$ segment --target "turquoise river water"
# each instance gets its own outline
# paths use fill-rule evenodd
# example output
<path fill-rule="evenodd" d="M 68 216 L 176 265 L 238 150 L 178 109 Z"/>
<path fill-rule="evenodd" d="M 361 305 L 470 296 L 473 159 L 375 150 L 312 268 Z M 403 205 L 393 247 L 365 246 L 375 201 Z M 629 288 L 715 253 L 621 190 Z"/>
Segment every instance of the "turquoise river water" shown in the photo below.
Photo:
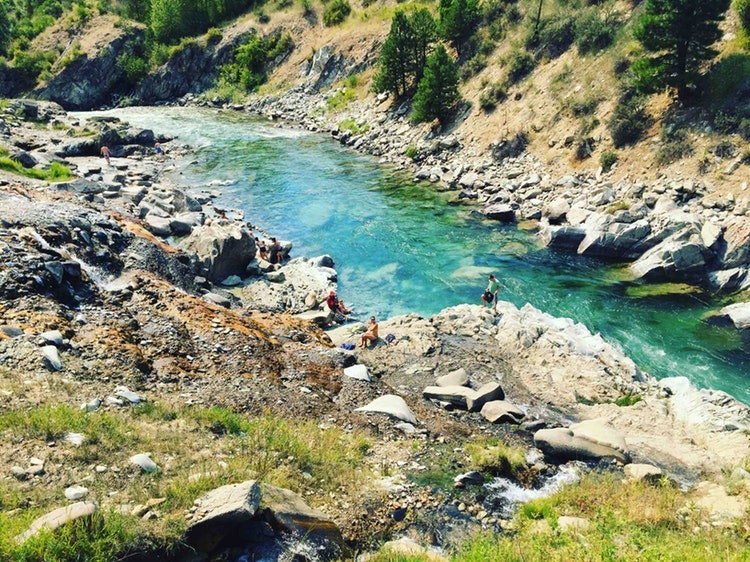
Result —
<path fill-rule="evenodd" d="M 700 293 L 653 297 L 641 294 L 642 288 L 626 282 L 617 268 L 575 256 L 559 254 L 541 247 L 533 233 L 473 217 L 468 207 L 448 205 L 449 196 L 382 167 L 374 160 L 349 151 L 327 136 L 286 128 L 235 112 L 178 108 L 131 108 L 109 112 L 135 125 L 178 137 L 179 141 L 192 145 L 196 151 L 173 179 L 182 185 L 215 189 L 223 193 L 216 203 L 244 210 L 247 221 L 264 231 L 295 243 L 292 256 L 331 255 L 339 276 L 339 295 L 361 319 L 372 314 L 383 317 L 412 312 L 427 316 L 456 303 L 478 303 L 488 272 L 496 273 L 504 287 L 500 298 L 521 306 L 527 302 L 553 315 L 572 318 L 620 346 L 642 369 L 659 378 L 682 375 L 692 380 L 697 386 L 722 389 L 750 405 L 750 350 L 733 329 L 712 327 L 700 321 L 704 313 L 723 304 L 708 294 Z M 164 165 L 173 163 L 168 154 Z"/>

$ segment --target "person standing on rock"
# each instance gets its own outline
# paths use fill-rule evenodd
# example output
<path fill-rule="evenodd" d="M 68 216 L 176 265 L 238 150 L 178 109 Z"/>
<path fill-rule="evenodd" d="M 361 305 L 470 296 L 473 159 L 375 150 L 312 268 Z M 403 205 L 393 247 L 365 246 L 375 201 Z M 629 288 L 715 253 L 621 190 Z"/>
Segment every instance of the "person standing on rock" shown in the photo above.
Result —
<path fill-rule="evenodd" d="M 494 313 L 497 313 L 497 296 L 502 287 L 493 274 L 489 274 L 488 283 L 487 287 L 481 297 L 481 300 L 484 306 L 492 306 Z"/>
<path fill-rule="evenodd" d="M 269 253 L 269 259 L 270 263 L 275 264 L 280 264 L 283 260 L 283 250 L 280 244 L 274 236 L 270 239 L 272 243 L 268 251 Z"/>
<path fill-rule="evenodd" d="M 102 146 L 100 150 L 100 153 L 103 158 L 104 156 L 105 162 L 106 160 L 107 165 L 110 165 L 110 149 L 106 146 Z"/>

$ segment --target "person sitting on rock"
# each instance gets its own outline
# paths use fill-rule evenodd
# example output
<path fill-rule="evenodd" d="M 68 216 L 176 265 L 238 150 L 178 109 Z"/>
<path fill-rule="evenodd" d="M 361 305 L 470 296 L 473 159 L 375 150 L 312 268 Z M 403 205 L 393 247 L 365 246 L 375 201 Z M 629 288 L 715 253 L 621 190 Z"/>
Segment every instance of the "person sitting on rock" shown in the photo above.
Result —
<path fill-rule="evenodd" d="M 351 309 L 347 308 L 344 304 L 342 300 L 338 299 L 336 292 L 332 290 L 326 298 L 326 304 L 330 311 L 335 314 L 347 315 L 351 313 Z"/>
<path fill-rule="evenodd" d="M 367 346 L 371 342 L 375 342 L 379 339 L 378 332 L 378 325 L 375 316 L 371 316 L 367 327 L 367 331 L 362 334 L 361 338 L 360 347 L 363 348 Z"/>

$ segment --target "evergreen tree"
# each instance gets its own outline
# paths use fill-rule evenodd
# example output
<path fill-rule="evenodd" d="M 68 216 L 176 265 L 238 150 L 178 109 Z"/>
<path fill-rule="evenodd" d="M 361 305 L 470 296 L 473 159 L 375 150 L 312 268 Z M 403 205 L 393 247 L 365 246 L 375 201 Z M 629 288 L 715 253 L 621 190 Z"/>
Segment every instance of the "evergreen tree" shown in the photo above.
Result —
<path fill-rule="evenodd" d="M 431 13 L 426 8 L 419 8 L 410 14 L 409 19 L 409 23 L 413 31 L 413 53 L 412 57 L 414 80 L 417 85 L 422 78 L 428 55 L 432 44 L 435 40 L 437 35 L 437 25 Z"/>
<path fill-rule="evenodd" d="M 374 91 L 391 91 L 397 96 L 403 95 L 409 86 L 410 72 L 412 65 L 411 60 L 412 52 L 413 32 L 404 11 L 400 10 L 394 14 L 389 34 L 381 49 L 380 69 L 374 80 Z"/>
<path fill-rule="evenodd" d="M 650 55 L 635 61 L 632 67 L 638 89 L 646 94 L 670 87 L 675 88 L 679 99 L 686 100 L 691 87 L 697 84 L 702 63 L 714 57 L 717 52 L 711 47 L 721 36 L 719 23 L 729 6 L 730 0 L 647 0 L 643 14 L 635 26 L 634 35 Z"/>
<path fill-rule="evenodd" d="M 480 15 L 478 5 L 478 0 L 440 0 L 439 9 L 438 7 L 440 19 L 439 24 L 441 34 L 456 50 L 460 54 L 463 46 L 468 38 L 471 36 L 479 20 Z"/>
<path fill-rule="evenodd" d="M 162 43 L 175 43 L 181 38 L 205 31 L 207 24 L 205 13 L 197 3 L 191 0 L 152 0 L 150 12 L 150 27 L 156 40 Z"/>
<path fill-rule="evenodd" d="M 443 45 L 438 45 L 434 51 L 428 56 L 423 78 L 419 83 L 414 99 L 413 110 L 413 120 L 418 121 L 428 121 L 436 118 L 443 121 L 450 110 L 460 98 L 458 90 L 459 77 L 457 67 Z"/>

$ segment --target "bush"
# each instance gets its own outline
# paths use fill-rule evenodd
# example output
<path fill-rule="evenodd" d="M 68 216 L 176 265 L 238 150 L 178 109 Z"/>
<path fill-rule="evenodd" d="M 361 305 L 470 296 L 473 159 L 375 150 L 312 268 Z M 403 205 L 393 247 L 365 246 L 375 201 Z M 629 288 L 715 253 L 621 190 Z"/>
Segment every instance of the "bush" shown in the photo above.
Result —
<path fill-rule="evenodd" d="M 650 124 L 650 120 L 643 107 L 643 98 L 637 95 L 634 91 L 629 89 L 624 92 L 620 97 L 608 126 L 609 131 L 612 136 L 615 147 L 618 148 L 637 142 Z"/>
<path fill-rule="evenodd" d="M 750 119 L 742 119 L 738 127 L 737 131 L 743 139 L 750 142 Z"/>
<path fill-rule="evenodd" d="M 734 132 L 738 129 L 740 122 L 740 117 L 736 114 L 732 112 L 719 111 L 714 115 L 713 122 L 713 127 L 715 131 L 724 134 L 730 134 Z"/>
<path fill-rule="evenodd" d="M 123 70 L 125 74 L 125 81 L 128 86 L 134 86 L 149 72 L 149 66 L 146 60 L 139 56 L 124 51 L 117 59 L 117 66 Z"/>
<path fill-rule="evenodd" d="M 515 84 L 528 75 L 535 68 L 535 61 L 531 54 L 525 51 L 516 50 L 512 52 L 507 61 L 508 69 L 508 82 L 511 84 Z"/>
<path fill-rule="evenodd" d="M 578 49 L 579 54 L 583 55 L 601 51 L 611 46 L 620 27 L 620 18 L 618 13 L 614 12 L 608 13 L 602 18 L 598 10 L 591 10 L 584 13 L 575 23 L 575 43 Z"/>
<path fill-rule="evenodd" d="M 507 89 L 504 83 L 496 83 L 483 91 L 480 96 L 480 107 L 486 112 L 493 110 L 496 106 L 498 102 L 501 102 L 507 98 Z"/>
<path fill-rule="evenodd" d="M 713 147 L 712 151 L 717 157 L 722 158 L 732 158 L 736 153 L 737 149 L 734 144 L 727 140 L 723 140 Z"/>
<path fill-rule="evenodd" d="M 575 40 L 575 25 L 576 21 L 573 17 L 562 15 L 542 20 L 539 25 L 538 29 L 532 30 L 525 43 L 526 49 L 535 53 L 537 59 L 547 58 L 553 59 L 558 57 L 568 50 Z"/>
<path fill-rule="evenodd" d="M 660 165 L 666 165 L 691 155 L 693 152 L 693 148 L 688 138 L 687 132 L 682 129 L 665 126 L 662 136 L 663 141 L 656 155 L 656 163 Z"/>
<path fill-rule="evenodd" d="M 327 6 L 323 14 L 323 21 L 325 26 L 329 27 L 337 25 L 343 22 L 348 17 L 351 12 L 351 7 L 348 0 L 334 0 L 331 4 Z"/>
<path fill-rule="evenodd" d="M 419 152 L 417 146 L 412 143 L 410 143 L 406 148 L 404 152 L 404 155 L 409 158 L 414 159 L 417 157 Z"/>
<path fill-rule="evenodd" d="M 604 172 L 610 171 L 616 162 L 617 162 L 618 158 L 617 154 L 613 151 L 609 151 L 607 150 L 602 153 L 600 157 L 600 164 Z"/>
<path fill-rule="evenodd" d="M 220 42 L 223 36 L 221 30 L 215 27 L 212 27 L 207 31 L 206 36 L 206 41 L 208 45 L 214 45 Z"/>

